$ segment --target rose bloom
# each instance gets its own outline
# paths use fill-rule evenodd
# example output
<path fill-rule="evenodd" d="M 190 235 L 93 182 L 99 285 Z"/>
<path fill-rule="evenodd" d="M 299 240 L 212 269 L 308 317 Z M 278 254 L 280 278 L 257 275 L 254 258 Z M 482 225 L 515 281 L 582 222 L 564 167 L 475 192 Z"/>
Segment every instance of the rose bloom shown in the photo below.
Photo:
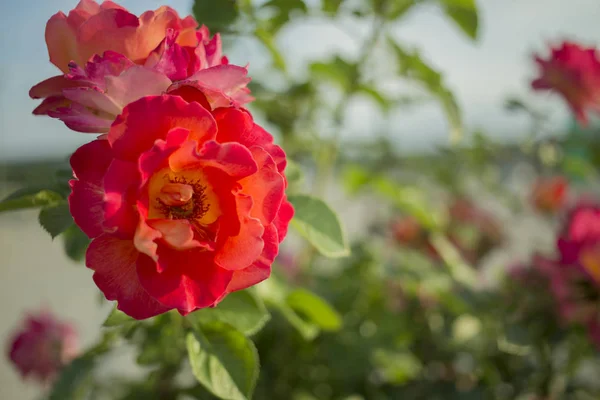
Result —
<path fill-rule="evenodd" d="M 281 242 L 285 236 L 294 211 L 284 194 L 286 183 L 283 171 L 287 162 L 283 150 L 274 144 L 272 136 L 256 124 L 247 111 L 233 107 L 211 110 L 203 107 L 202 93 L 189 88 L 184 97 L 169 95 L 145 97 L 126 106 L 106 135 L 79 148 L 70 159 L 75 179 L 71 181 L 70 209 L 76 223 L 93 240 L 87 250 L 86 265 L 94 271 L 94 280 L 108 300 L 117 300 L 119 309 L 136 319 L 144 319 L 174 308 L 184 315 L 197 309 L 214 306 L 229 293 L 249 287 L 267 278 Z"/>
<path fill-rule="evenodd" d="M 570 212 L 557 242 L 558 257 L 554 259 L 548 259 L 538 256 L 534 259 L 536 267 L 548 278 L 551 291 L 558 307 L 558 312 L 565 323 L 575 323 L 587 326 L 590 336 L 594 343 L 598 343 L 598 317 L 600 313 L 600 207 L 594 205 L 580 204 Z"/>
<path fill-rule="evenodd" d="M 568 181 L 563 177 L 557 176 L 538 180 L 534 185 L 531 196 L 532 205 L 539 211 L 546 213 L 554 213 L 563 208 L 568 194 Z"/>
<path fill-rule="evenodd" d="M 535 60 L 539 67 L 540 74 L 538 78 L 532 81 L 532 87 L 536 90 L 551 90 L 559 93 L 566 101 L 579 121 L 585 125 L 588 120 L 586 113 L 589 110 L 600 112 L 600 61 L 597 50 L 593 48 L 585 48 L 575 43 L 565 42 L 560 47 L 551 49 L 551 54 L 548 59 L 544 59 L 539 56 L 535 56 Z"/>
<path fill-rule="evenodd" d="M 58 320 L 48 311 L 28 315 L 23 324 L 10 341 L 8 352 L 8 356 L 23 378 L 31 377 L 45 384 L 50 382 L 57 374 L 61 368 L 73 359 L 78 353 L 78 337 L 73 327 L 69 324 Z"/>
<path fill-rule="evenodd" d="M 113 2 L 107 1 L 99 5 L 92 0 L 81 0 L 77 7 L 66 16 L 60 11 L 47 22 L 46 39 L 50 60 L 64 73 L 39 83 L 30 90 L 30 97 L 45 99 L 33 112 L 37 115 L 45 115 L 62 120 L 69 128 L 81 132 L 99 133 L 107 132 L 117 115 L 121 113 L 125 105 L 142 97 L 175 91 L 186 85 L 202 90 L 211 107 L 242 105 L 252 100 L 246 86 L 249 81 L 246 68 L 228 64 L 227 58 L 222 55 L 221 40 L 218 34 L 211 38 L 209 30 L 204 26 L 196 30 L 198 24 L 191 15 L 182 20 L 172 8 L 165 7 L 143 13 L 139 18 Z"/>

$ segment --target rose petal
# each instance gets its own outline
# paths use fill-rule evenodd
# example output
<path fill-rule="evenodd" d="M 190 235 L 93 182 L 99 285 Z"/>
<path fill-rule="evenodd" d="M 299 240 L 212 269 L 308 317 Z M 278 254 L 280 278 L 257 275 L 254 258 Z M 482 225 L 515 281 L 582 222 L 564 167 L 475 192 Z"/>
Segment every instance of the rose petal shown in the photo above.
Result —
<path fill-rule="evenodd" d="M 213 261 L 212 257 L 213 253 L 198 249 L 183 251 L 172 250 L 164 246 L 159 246 L 158 253 L 160 267 L 149 257 L 145 255 L 140 256 L 137 263 L 138 276 L 144 288 L 154 297 L 167 306 L 175 308 L 184 315 L 197 309 L 207 307 L 211 305 L 222 296 L 230 281 L 233 273 L 218 267 Z"/>
<path fill-rule="evenodd" d="M 240 193 L 235 194 L 237 218 L 232 215 L 226 215 L 220 221 L 219 230 L 217 236 L 217 250 L 215 256 L 215 262 L 224 269 L 233 270 L 240 270 L 249 266 L 260 256 L 263 250 L 264 244 L 262 237 L 264 232 L 264 227 L 259 220 L 250 216 L 252 205 L 252 198 Z"/>
<path fill-rule="evenodd" d="M 164 139 L 171 129 L 176 127 L 188 129 L 190 133 L 190 138 L 200 143 L 214 138 L 216 134 L 216 124 L 211 114 L 197 103 L 187 103 L 181 97 L 164 95 L 162 96 L 151 96 L 145 97 L 126 106 L 111 127 L 108 137 L 116 157 L 125 160 L 136 161 L 141 153 L 151 148 L 156 139 Z"/>
<path fill-rule="evenodd" d="M 93 277 L 94 281 L 108 300 L 116 300 L 118 304 L 117 308 L 132 317 L 139 320 L 151 317 L 165 312 L 170 309 L 153 298 L 146 292 L 140 283 L 136 271 L 136 265 L 139 255 L 131 240 L 122 240 L 109 235 L 102 235 L 91 242 L 86 254 L 86 266 L 95 271 Z"/>
<path fill-rule="evenodd" d="M 254 204 L 252 209 L 251 216 L 260 220 L 264 226 L 270 225 L 277 214 L 284 196 L 285 183 L 274 162 L 270 155 L 262 148 L 255 146 L 249 149 L 254 159 L 258 165 L 258 171 L 254 174 L 247 177 L 239 181 L 242 187 L 243 193 L 251 196 L 253 200 Z"/>

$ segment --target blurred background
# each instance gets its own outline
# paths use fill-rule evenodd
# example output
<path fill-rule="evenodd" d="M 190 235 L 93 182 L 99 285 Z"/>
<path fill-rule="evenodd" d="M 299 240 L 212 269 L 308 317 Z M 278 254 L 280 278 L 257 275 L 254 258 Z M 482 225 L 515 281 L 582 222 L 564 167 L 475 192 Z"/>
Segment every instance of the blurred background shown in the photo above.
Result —
<path fill-rule="evenodd" d="M 568 39 L 590 47 L 600 40 L 600 6 L 596 0 L 477 0 L 475 26 L 471 17 L 452 18 L 438 1 L 409 1 L 411 6 L 393 18 L 377 9 L 377 0 L 251 2 L 261 23 L 253 32 L 247 14 L 232 22 L 195 15 L 199 21 L 224 32 L 224 49 L 231 63 L 248 66 L 256 101 L 250 107 L 259 123 L 272 132 L 304 177 L 293 181 L 291 189 L 321 194 L 342 219 L 353 256 L 336 262 L 319 259 L 298 236 L 289 238 L 279 259 L 280 280 L 317 290 L 344 315 L 345 331 L 307 343 L 287 332 L 276 318 L 257 340 L 263 367 L 256 398 L 307 399 L 421 399 L 513 399 L 545 387 L 547 398 L 593 399 L 595 394 L 570 397 L 571 374 L 545 374 L 545 369 L 567 361 L 526 361 L 534 340 L 498 344 L 498 315 L 514 315 L 497 307 L 499 298 L 505 299 L 504 278 L 509 267 L 527 263 L 535 253 L 553 254 L 564 212 L 543 213 L 530 199 L 534 186 L 542 177 L 565 176 L 573 188 L 563 208 L 574 205 L 581 194 L 593 199 L 596 193 L 594 124 L 581 129 L 560 96 L 532 91 L 530 83 L 538 74 L 532 54 L 548 55 L 550 46 Z M 1 2 L 0 11 L 5 34 L 1 36 L 0 128 L 0 194 L 2 198 L 25 182 L 42 183 L 55 178 L 54 171 L 67 165 L 68 156 L 92 136 L 70 131 L 58 120 L 32 116 L 36 103 L 27 96 L 30 86 L 58 72 L 49 62 L 43 33 L 47 19 L 59 10 L 66 12 L 77 4 L 74 0 L 31 0 L 27 2 Z M 4 343 L 27 311 L 48 307 L 76 325 L 85 346 L 99 337 L 98 325 L 111 308 L 102 298 L 73 246 L 75 239 L 51 238 L 39 228 L 34 210 L 0 214 L 0 317 L 0 340 Z M 0 399 L 34 399 L 41 390 L 22 382 L 4 357 L 0 362 Z M 135 14 L 167 4 L 183 15 L 192 13 L 192 0 L 125 0 L 118 2 Z M 598 391 L 589 377 L 599 372 L 595 351 L 587 348 L 577 384 Z M 452 278 L 495 294 L 478 294 L 475 302 L 454 286 Z M 298 350 L 295 370 L 282 355 L 290 347 Z M 554 357 L 568 357 L 562 340 Z M 133 364 L 125 359 L 118 367 L 130 372 Z M 562 384 L 559 397 L 550 397 L 552 390 Z M 355 357 L 339 358 L 350 351 Z"/>

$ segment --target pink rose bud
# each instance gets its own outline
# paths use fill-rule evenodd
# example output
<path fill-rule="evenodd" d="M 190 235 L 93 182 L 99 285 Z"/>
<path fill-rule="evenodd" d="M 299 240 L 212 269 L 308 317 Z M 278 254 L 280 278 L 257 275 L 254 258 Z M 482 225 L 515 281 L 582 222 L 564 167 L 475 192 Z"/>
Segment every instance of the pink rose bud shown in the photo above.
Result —
<path fill-rule="evenodd" d="M 23 378 L 32 377 L 43 383 L 47 383 L 53 379 L 62 368 L 78 354 L 78 337 L 72 325 L 58 320 L 46 310 L 36 314 L 31 314 L 26 318 L 22 327 L 11 339 L 8 351 L 8 356 L 20 373 Z"/>

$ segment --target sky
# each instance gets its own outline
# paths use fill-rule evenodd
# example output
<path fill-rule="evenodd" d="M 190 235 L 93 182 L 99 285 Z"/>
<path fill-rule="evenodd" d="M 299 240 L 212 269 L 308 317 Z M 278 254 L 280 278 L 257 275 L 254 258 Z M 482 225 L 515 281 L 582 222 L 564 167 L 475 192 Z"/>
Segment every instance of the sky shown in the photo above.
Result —
<path fill-rule="evenodd" d="M 509 95 L 522 97 L 550 113 L 553 128 L 558 130 L 567 124 L 569 115 L 565 106 L 557 96 L 533 93 L 529 89 L 529 82 L 536 72 L 530 56 L 535 51 L 544 52 L 549 44 L 568 38 L 594 46 L 600 43 L 600 3 L 595 0 L 478 0 L 481 21 L 479 41 L 472 43 L 435 8 L 416 8 L 392 31 L 395 38 L 411 47 L 419 47 L 422 57 L 444 73 L 446 83 L 456 95 L 468 130 L 478 129 L 495 138 L 511 140 L 519 137 L 527 130 L 528 120 L 523 116 L 506 113 L 501 105 Z M 90 135 L 70 131 L 60 121 L 30 115 L 37 102 L 28 97 L 28 89 L 39 81 L 57 74 L 57 69 L 49 62 L 44 40 L 45 22 L 59 10 L 66 12 L 77 4 L 75 0 L 29 0 L 25 2 L 11 1 L 0 2 L 0 14 L 5 34 L 0 36 L 0 73 L 5 78 L 0 81 L 0 162 L 64 156 L 91 139 Z M 368 101 L 355 101 L 347 114 L 341 138 L 366 138 L 372 134 L 374 125 L 385 128 L 403 150 L 416 151 L 447 143 L 448 136 L 446 123 L 440 108 L 434 103 L 395 112 L 389 119 L 383 119 Z M 334 28 L 329 21 L 298 21 L 285 29 L 278 38 L 278 45 L 282 49 L 293 74 L 301 75 L 310 61 L 327 58 L 336 53 L 348 56 L 355 55 L 361 44 L 354 37 L 365 33 L 364 27 L 352 25 L 352 21 L 341 21 L 343 29 Z M 244 65 L 250 63 L 250 75 L 263 71 L 267 61 L 264 50 L 254 43 L 241 41 L 228 54 L 232 62 Z M 185 16 L 191 8 L 191 0 L 123 0 L 118 2 L 137 14 L 167 3 Z"/>

